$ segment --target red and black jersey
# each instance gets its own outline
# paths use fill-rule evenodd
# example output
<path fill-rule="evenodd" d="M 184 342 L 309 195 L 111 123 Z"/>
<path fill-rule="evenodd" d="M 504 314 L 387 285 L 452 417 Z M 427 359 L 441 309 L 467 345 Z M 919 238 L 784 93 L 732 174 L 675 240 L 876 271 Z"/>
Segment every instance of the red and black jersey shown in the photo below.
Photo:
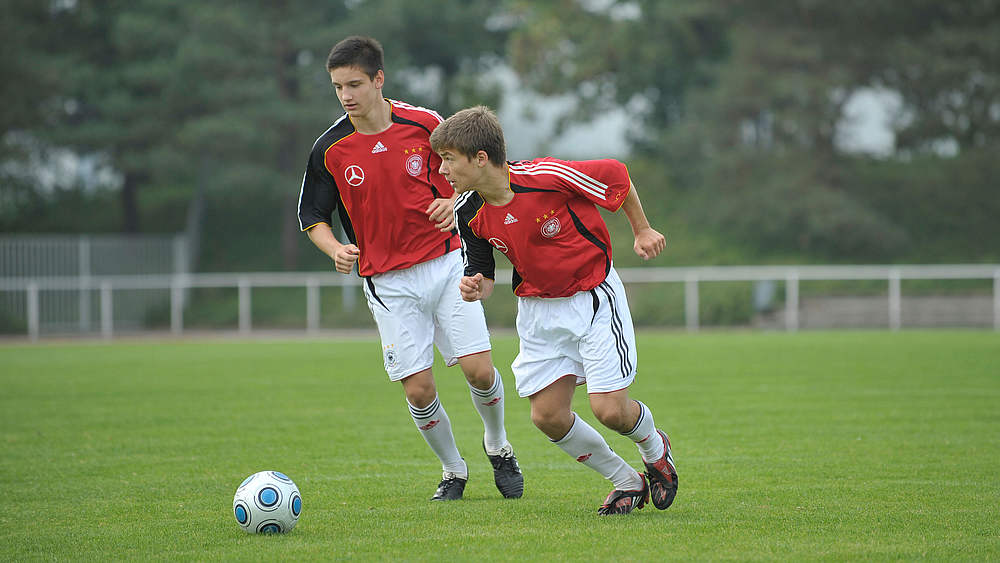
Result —
<path fill-rule="evenodd" d="M 565 297 L 594 288 L 605 279 L 611 267 L 612 253 L 609 232 L 595 204 L 615 212 L 622 206 L 630 188 L 630 179 L 624 164 L 615 160 L 571 161 L 544 158 L 508 163 L 510 187 L 515 196 L 507 205 L 489 206 L 477 192 L 471 191 L 460 195 L 454 208 L 465 255 L 465 276 L 480 274 L 495 280 L 494 247 L 506 255 L 514 268 L 512 283 L 515 295 L 526 297 Z"/>
<path fill-rule="evenodd" d="M 304 175 L 298 206 L 299 227 L 304 231 L 322 223 L 331 225 L 332 214 L 336 209 L 349 240 L 360 248 L 359 274 L 365 277 L 393 270 L 403 269 L 440 256 L 459 246 L 455 232 L 443 233 L 437 230 L 425 212 L 435 198 L 450 198 L 455 193 L 449 183 L 439 174 L 440 157 L 430 149 L 429 135 L 443 119 L 435 112 L 393 100 L 386 100 L 392 105 L 391 124 L 387 130 L 373 135 L 358 133 L 346 114 L 333 124 L 314 144 Z"/>

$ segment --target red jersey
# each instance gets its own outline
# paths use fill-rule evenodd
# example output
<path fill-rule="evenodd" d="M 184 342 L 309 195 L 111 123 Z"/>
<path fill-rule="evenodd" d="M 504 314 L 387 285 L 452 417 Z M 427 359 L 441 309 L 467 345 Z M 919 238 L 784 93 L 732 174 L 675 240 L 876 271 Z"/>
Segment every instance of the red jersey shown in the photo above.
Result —
<path fill-rule="evenodd" d="M 505 206 L 488 205 L 476 191 L 463 193 L 456 202 L 455 210 L 465 256 L 465 276 L 480 274 L 495 280 L 494 247 L 506 255 L 514 268 L 512 283 L 515 295 L 526 297 L 565 297 L 594 288 L 605 279 L 611 267 L 612 253 L 609 232 L 595 204 L 615 212 L 622 206 L 630 188 L 630 178 L 624 165 L 616 160 L 570 161 L 544 158 L 508 163 L 510 187 L 515 197 Z"/>
<path fill-rule="evenodd" d="M 372 135 L 358 133 L 346 114 L 334 123 L 313 145 L 303 180 L 298 207 L 299 227 L 304 231 L 322 223 L 332 226 L 332 214 L 336 210 L 349 240 L 360 249 L 359 274 L 365 277 L 393 270 L 403 269 L 442 255 L 460 245 L 456 233 L 441 233 L 428 218 L 426 210 L 435 198 L 450 198 L 455 193 L 449 183 L 439 174 L 440 158 L 430 147 L 429 135 L 443 119 L 436 112 L 388 99 L 392 107 L 390 128 L 380 133 Z"/>

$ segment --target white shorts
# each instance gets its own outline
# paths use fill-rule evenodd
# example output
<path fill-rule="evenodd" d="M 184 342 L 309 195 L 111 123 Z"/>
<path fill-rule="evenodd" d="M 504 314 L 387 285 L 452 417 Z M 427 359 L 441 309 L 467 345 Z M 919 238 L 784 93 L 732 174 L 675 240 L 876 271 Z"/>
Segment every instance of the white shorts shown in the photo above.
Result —
<path fill-rule="evenodd" d="M 634 330 L 623 284 L 613 267 L 604 282 L 590 291 L 582 291 L 566 298 L 542 298 L 532 297 L 518 298 L 517 330 L 520 340 L 520 350 L 512 365 L 518 393 L 522 398 L 533 395 L 567 375 L 576 375 L 578 386 L 586 381 L 588 393 L 605 393 L 627 388 L 634 381 L 637 359 Z"/>
<path fill-rule="evenodd" d="M 397 381 L 431 367 L 434 359 L 433 346 L 437 347 L 448 366 L 456 365 L 459 358 L 492 349 L 481 302 L 466 302 L 460 297 L 459 282 L 464 270 L 459 249 L 436 258 L 405 269 L 378 274 L 364 280 L 364 293 L 380 334 L 383 351 L 384 367 L 391 381 Z"/>

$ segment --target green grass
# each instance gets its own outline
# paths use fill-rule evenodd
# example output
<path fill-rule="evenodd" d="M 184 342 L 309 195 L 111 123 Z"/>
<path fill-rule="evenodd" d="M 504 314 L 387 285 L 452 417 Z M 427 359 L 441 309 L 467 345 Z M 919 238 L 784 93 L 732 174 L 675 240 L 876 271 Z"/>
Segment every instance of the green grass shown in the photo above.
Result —
<path fill-rule="evenodd" d="M 526 494 L 521 500 L 501 500 L 479 445 L 482 431 L 458 368 L 438 371 L 439 390 L 472 473 L 464 501 L 440 504 L 427 502 L 440 476 L 439 465 L 413 427 L 399 385 L 386 381 L 376 341 L 193 341 L 7 345 L 0 347 L 0 474 L 6 509 L 0 512 L 0 560 L 446 560 L 858 560 L 997 560 L 1000 553 L 1000 334 L 985 332 L 704 333 L 697 335 L 646 332 L 640 336 L 640 374 L 631 392 L 652 407 L 658 425 L 671 434 L 681 485 L 675 505 L 663 513 L 650 506 L 627 517 L 597 517 L 595 510 L 611 486 L 553 446 L 529 421 L 527 400 L 517 398 L 508 366 L 517 350 L 513 337 L 495 337 L 495 356 L 508 390 L 507 427 L 526 477 Z M 250 536 L 239 530 L 230 512 L 234 488 L 249 474 L 262 469 L 282 470 L 296 481 L 303 495 L 303 515 L 295 531 L 283 537 Z M 596 424 L 580 389 L 575 408 L 638 468 L 639 458 L 633 444 Z"/>

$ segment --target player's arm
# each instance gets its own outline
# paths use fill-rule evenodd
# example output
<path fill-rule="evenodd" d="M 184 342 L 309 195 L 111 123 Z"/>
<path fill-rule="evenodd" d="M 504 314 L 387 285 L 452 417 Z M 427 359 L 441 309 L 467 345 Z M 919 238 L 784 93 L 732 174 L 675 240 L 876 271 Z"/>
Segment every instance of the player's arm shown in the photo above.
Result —
<path fill-rule="evenodd" d="M 488 298 L 492 294 L 495 283 L 495 261 L 493 255 L 493 246 L 487 241 L 477 236 L 469 225 L 470 220 L 484 203 L 479 195 L 473 194 L 464 199 L 455 210 L 454 216 L 463 249 L 464 269 L 464 274 L 459 283 L 459 289 L 464 300 L 469 302 Z"/>
<path fill-rule="evenodd" d="M 624 210 L 635 237 L 634 252 L 646 261 L 660 254 L 665 247 L 665 237 L 651 227 L 642 207 L 637 191 L 629 176 L 625 164 L 613 159 L 602 160 L 546 163 L 547 168 L 571 167 L 576 171 L 576 175 L 564 175 L 564 188 L 590 200 L 611 211 Z"/>
<path fill-rule="evenodd" d="M 338 189 L 332 177 L 322 164 L 322 146 L 315 144 L 306 168 L 300 193 L 298 215 L 300 226 L 307 234 L 315 246 L 332 259 L 338 272 L 349 274 L 359 255 L 359 248 L 353 244 L 343 244 L 334 236 L 330 227 L 333 212 L 336 208 L 338 197 Z"/>
<path fill-rule="evenodd" d="M 621 208 L 624 212 L 631 226 L 635 238 L 634 249 L 637 255 L 646 260 L 656 257 L 665 247 L 665 237 L 660 233 L 651 227 L 643 209 L 635 187 L 630 180 L 628 193 Z"/>
<path fill-rule="evenodd" d="M 330 227 L 325 223 L 320 223 L 308 229 L 307 234 L 314 245 L 333 259 L 337 271 L 344 274 L 349 274 L 359 257 L 360 251 L 354 244 L 343 244 L 334 236 Z"/>

